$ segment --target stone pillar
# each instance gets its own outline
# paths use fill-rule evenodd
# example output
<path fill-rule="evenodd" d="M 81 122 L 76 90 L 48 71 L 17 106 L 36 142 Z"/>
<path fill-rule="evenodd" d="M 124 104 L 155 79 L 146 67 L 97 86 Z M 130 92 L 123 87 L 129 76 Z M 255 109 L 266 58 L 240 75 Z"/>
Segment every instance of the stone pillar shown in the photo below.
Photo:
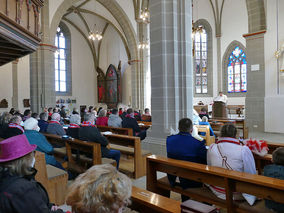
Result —
<path fill-rule="evenodd" d="M 41 22 L 42 42 L 40 46 L 37 51 L 30 56 L 30 85 L 31 107 L 32 111 L 40 113 L 44 107 L 55 106 L 55 85 L 54 62 L 54 53 L 57 48 L 50 43 L 50 36 L 56 36 L 54 35 L 50 35 L 49 22 L 49 4 L 47 0 L 44 7 L 42 8 L 41 15 Z"/>
<path fill-rule="evenodd" d="M 223 90 L 223 73 L 222 64 L 221 47 L 221 36 L 217 36 L 216 34 L 217 44 L 217 67 L 218 73 L 217 71 L 218 81 L 218 88 L 217 86 L 218 91 L 214 91 L 213 94 L 213 98 L 216 94 L 217 96 L 220 90 L 221 91 L 226 92 L 224 91 Z"/>
<path fill-rule="evenodd" d="M 245 104 L 246 106 L 246 119 L 247 125 L 250 130 L 257 131 L 264 131 L 264 108 L 265 86 L 265 67 L 264 44 L 264 35 L 266 31 L 260 31 L 260 32 L 243 35 L 246 39 L 246 45 L 247 63 L 248 61 L 247 68 L 247 92 Z M 251 68 L 253 65 L 255 68 L 259 67 L 259 70 L 252 71 Z"/>
<path fill-rule="evenodd" d="M 192 47 L 191 34 L 192 26 L 191 22 L 192 18 L 192 0 L 156 0 L 150 2 L 151 23 L 150 28 L 151 54 L 151 74 L 152 96 L 151 102 L 152 104 L 152 130 L 148 135 L 149 144 L 152 141 L 160 141 L 161 149 L 165 148 L 166 136 L 170 134 L 171 129 L 176 130 L 180 119 L 186 117 L 192 118 L 193 98 L 193 82 L 192 59 Z M 164 154 L 158 151 L 151 149 L 152 153 Z"/>
<path fill-rule="evenodd" d="M 12 76 L 13 88 L 12 103 L 12 107 L 16 109 L 19 109 L 18 104 L 18 59 L 12 62 Z"/>

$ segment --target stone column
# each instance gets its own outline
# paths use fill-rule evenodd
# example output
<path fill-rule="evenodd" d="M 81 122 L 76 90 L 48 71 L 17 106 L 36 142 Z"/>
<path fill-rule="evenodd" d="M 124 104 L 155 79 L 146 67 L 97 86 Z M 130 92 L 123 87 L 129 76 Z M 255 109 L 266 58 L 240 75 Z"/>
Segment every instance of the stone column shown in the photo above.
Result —
<path fill-rule="evenodd" d="M 246 119 L 247 125 L 250 130 L 257 131 L 264 131 L 264 108 L 265 86 L 265 67 L 264 44 L 264 37 L 265 31 L 260 31 L 260 32 L 243 35 L 246 39 L 246 45 L 247 63 L 248 61 L 247 68 L 247 86 L 248 84 L 246 99 L 245 103 L 246 107 Z M 257 69 L 255 71 L 252 71 L 251 68 L 252 66 Z M 259 71 L 257 68 L 259 67 Z"/>
<path fill-rule="evenodd" d="M 54 35 L 50 35 L 49 22 L 49 4 L 47 0 L 44 7 L 42 8 L 41 15 L 41 22 L 42 42 L 40 46 L 37 51 L 30 56 L 30 85 L 31 107 L 32 111 L 37 112 L 41 112 L 44 107 L 55 106 L 55 85 L 54 62 L 54 53 L 57 48 L 50 43 L 50 36 L 56 36 Z"/>
<path fill-rule="evenodd" d="M 213 91 L 213 97 L 217 95 L 218 95 L 219 91 L 221 91 L 226 92 L 224 91 L 223 90 L 223 79 L 224 81 L 223 76 L 222 64 L 221 47 L 221 36 L 216 35 L 217 43 L 217 68 L 218 84 L 218 88 L 217 86 L 218 91 Z"/>
<path fill-rule="evenodd" d="M 12 76 L 13 88 L 12 103 L 12 107 L 16 109 L 20 109 L 18 107 L 18 59 L 12 62 Z"/>
<path fill-rule="evenodd" d="M 151 74 L 152 96 L 152 130 L 148 135 L 149 142 L 158 143 L 163 146 L 156 150 L 151 148 L 152 153 L 164 154 L 163 150 L 157 150 L 165 148 L 166 136 L 170 134 L 171 129 L 176 130 L 180 119 L 186 117 L 192 118 L 193 98 L 193 82 L 192 59 L 192 47 L 191 34 L 192 26 L 191 22 L 192 18 L 192 13 L 191 0 L 156 0 L 150 2 L 151 23 L 150 28 L 151 54 Z"/>

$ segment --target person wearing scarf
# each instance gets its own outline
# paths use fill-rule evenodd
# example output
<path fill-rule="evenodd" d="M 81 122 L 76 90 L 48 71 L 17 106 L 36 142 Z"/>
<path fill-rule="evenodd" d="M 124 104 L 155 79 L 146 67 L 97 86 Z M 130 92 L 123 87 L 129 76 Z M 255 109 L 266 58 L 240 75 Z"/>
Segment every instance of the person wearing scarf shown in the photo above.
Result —
<path fill-rule="evenodd" d="M 135 119 L 133 110 L 134 109 L 130 108 L 128 110 L 127 108 L 127 113 L 125 117 L 124 119 L 123 117 L 122 126 L 124 128 L 132 128 L 133 130 L 133 135 L 139 137 L 140 137 L 141 140 L 144 140 L 146 136 L 146 131 L 141 131 L 141 130 L 136 119 Z"/>
<path fill-rule="evenodd" d="M 117 165 L 117 169 L 119 168 L 120 152 L 121 151 L 109 149 L 107 146 L 109 145 L 107 138 L 101 135 L 100 131 L 98 130 L 94 124 L 95 117 L 94 114 L 90 113 L 86 113 L 84 117 L 84 121 L 81 125 L 81 127 L 79 130 L 79 139 L 85 141 L 95 142 L 101 144 L 101 149 L 102 157 L 114 159 L 116 161 Z"/>
<path fill-rule="evenodd" d="M 207 152 L 207 164 L 210 166 L 214 166 L 236 171 L 248 173 L 252 174 L 256 174 L 256 170 L 255 163 L 253 155 L 251 151 L 247 146 L 243 146 L 236 137 L 237 131 L 236 127 L 232 124 L 227 124 L 222 127 L 221 131 L 221 135 L 216 143 L 211 144 Z M 253 205 L 257 197 L 243 193 L 242 194 L 238 193 L 234 193 L 234 200 L 241 200 L 245 199 L 251 205 Z M 210 185 L 209 187 L 212 191 L 217 197 L 222 199 L 226 199 L 226 193 L 224 188 L 219 187 Z"/>
<path fill-rule="evenodd" d="M 3 138 L 7 139 L 8 138 L 18 135 L 20 135 L 24 133 L 24 129 L 23 128 L 20 124 L 22 121 L 21 117 L 16 115 L 11 118 L 9 123 L 8 126 L 7 130 L 3 133 Z"/>
<path fill-rule="evenodd" d="M 81 117 L 77 114 L 74 114 L 70 116 L 70 125 L 67 130 L 66 133 L 69 136 L 76 139 L 79 139 L 79 133 Z"/>
<path fill-rule="evenodd" d="M 50 121 L 48 126 L 47 129 L 47 133 L 57 135 L 62 136 L 66 134 L 64 130 L 62 125 L 59 123 L 60 119 L 60 114 L 58 113 L 53 113 L 51 117 L 51 121 Z"/>

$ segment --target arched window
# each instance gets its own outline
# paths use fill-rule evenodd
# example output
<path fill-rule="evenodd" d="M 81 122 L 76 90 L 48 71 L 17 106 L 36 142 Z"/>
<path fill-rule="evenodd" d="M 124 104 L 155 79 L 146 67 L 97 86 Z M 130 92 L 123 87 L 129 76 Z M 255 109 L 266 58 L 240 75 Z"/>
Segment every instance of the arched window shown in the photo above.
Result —
<path fill-rule="evenodd" d="M 57 27 L 57 32 L 55 38 L 55 46 L 58 48 L 56 53 L 55 54 L 55 90 L 57 95 L 70 95 L 71 91 L 71 53 L 70 49 L 71 44 L 70 39 L 70 33 L 66 25 L 62 23 L 61 22 L 58 28 Z"/>
<path fill-rule="evenodd" d="M 236 46 L 229 56 L 229 59 L 227 67 L 227 81 L 228 81 L 227 85 L 227 89 L 228 93 L 242 93 L 247 92 L 247 66 L 246 55 L 244 51 L 238 46 Z"/>
<path fill-rule="evenodd" d="M 210 24 L 205 20 L 203 19 L 199 19 L 201 20 L 197 20 L 194 24 L 194 27 L 202 27 L 202 32 L 197 32 L 192 36 L 194 36 L 193 40 L 194 41 L 193 45 L 194 49 L 193 55 L 194 53 L 194 79 L 195 85 L 194 83 L 195 88 L 194 89 L 196 98 L 197 97 L 204 96 L 208 96 L 212 95 L 212 39 L 212 30 Z"/>

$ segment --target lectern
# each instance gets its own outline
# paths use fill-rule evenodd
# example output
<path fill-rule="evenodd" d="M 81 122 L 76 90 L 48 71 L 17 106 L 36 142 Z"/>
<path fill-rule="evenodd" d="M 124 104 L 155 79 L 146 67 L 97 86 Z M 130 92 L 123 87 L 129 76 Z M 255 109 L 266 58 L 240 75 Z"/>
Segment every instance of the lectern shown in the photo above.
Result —
<path fill-rule="evenodd" d="M 212 117 L 215 118 L 227 118 L 227 113 L 226 104 L 224 102 L 220 101 L 214 101 L 212 113 Z"/>

